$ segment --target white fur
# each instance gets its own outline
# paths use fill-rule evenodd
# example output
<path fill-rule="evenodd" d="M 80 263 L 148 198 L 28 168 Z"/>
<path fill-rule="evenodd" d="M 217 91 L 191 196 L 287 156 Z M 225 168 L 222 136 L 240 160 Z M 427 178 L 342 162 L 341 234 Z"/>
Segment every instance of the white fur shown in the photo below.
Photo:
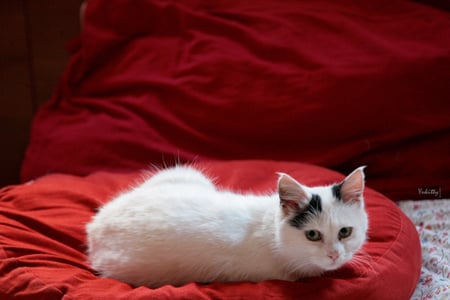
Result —
<path fill-rule="evenodd" d="M 303 188 L 309 193 L 319 194 L 322 199 L 323 213 L 317 218 L 312 218 L 305 229 L 315 229 L 323 232 L 323 240 L 314 242 L 307 240 L 304 231 L 290 225 L 288 221 L 291 216 L 281 209 L 278 193 L 267 196 L 245 195 L 217 189 L 208 177 L 190 167 L 176 167 L 161 171 L 136 188 L 120 195 L 104 206 L 87 226 L 89 259 L 93 267 L 103 276 L 117 279 L 135 285 L 158 287 L 166 284 L 179 285 L 194 281 L 200 282 L 223 281 L 251 281 L 256 282 L 269 279 L 294 280 L 300 277 L 320 275 L 324 271 L 335 269 L 348 262 L 366 239 L 367 219 L 363 203 L 340 203 L 333 197 L 330 187 Z M 353 235 L 342 242 L 337 238 L 340 227 L 353 226 Z M 339 257 L 335 262 L 327 256 L 334 251 Z"/>

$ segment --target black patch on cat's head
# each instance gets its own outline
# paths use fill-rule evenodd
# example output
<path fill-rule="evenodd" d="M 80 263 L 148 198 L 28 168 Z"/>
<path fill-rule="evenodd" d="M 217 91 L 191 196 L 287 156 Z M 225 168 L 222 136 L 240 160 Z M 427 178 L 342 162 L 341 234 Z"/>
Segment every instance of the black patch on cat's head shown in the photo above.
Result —
<path fill-rule="evenodd" d="M 311 216 L 315 216 L 319 215 L 322 211 L 321 197 L 317 194 L 313 194 L 310 201 L 307 206 L 303 209 L 298 211 L 293 218 L 290 219 L 289 222 L 290 225 L 299 229 L 303 228 L 303 227 L 308 221 L 311 217 Z"/>
<path fill-rule="evenodd" d="M 332 189 L 332 193 L 335 198 L 339 200 L 342 200 L 341 191 L 341 187 L 342 189 L 343 182 L 341 182 L 341 183 L 333 185 L 331 189 Z"/>

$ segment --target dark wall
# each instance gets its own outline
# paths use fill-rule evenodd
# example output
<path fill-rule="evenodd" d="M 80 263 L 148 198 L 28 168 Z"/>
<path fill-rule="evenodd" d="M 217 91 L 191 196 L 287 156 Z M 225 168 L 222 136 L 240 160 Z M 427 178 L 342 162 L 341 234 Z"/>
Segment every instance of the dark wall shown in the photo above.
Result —
<path fill-rule="evenodd" d="M 20 166 L 28 139 L 30 126 L 33 115 L 41 104 L 48 99 L 68 59 L 68 55 L 64 47 L 66 41 L 75 36 L 79 31 L 79 13 L 82 0 L 42 0 L 38 1 L 26 0 L 18 0 L 12 1 L 0 0 L 0 167 L 0 187 L 9 184 L 19 183 Z"/>

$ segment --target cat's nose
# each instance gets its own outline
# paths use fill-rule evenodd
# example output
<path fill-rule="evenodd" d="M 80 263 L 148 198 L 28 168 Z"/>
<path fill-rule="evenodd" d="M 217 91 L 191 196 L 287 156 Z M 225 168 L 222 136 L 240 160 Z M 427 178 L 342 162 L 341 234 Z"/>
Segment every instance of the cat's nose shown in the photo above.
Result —
<path fill-rule="evenodd" d="M 339 254 L 338 251 L 334 250 L 335 251 L 331 251 L 328 255 L 328 256 L 331 260 L 335 261 L 339 258 Z"/>

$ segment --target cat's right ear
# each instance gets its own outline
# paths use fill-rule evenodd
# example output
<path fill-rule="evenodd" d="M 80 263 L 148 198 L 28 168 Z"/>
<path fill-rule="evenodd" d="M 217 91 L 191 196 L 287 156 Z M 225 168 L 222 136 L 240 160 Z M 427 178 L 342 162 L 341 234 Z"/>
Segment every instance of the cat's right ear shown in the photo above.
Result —
<path fill-rule="evenodd" d="M 308 205 L 310 197 L 309 193 L 305 189 L 302 185 L 289 175 L 283 173 L 279 173 L 278 186 L 278 192 L 280 200 L 280 204 L 282 209 L 285 216 L 293 212 L 296 212 Z"/>

